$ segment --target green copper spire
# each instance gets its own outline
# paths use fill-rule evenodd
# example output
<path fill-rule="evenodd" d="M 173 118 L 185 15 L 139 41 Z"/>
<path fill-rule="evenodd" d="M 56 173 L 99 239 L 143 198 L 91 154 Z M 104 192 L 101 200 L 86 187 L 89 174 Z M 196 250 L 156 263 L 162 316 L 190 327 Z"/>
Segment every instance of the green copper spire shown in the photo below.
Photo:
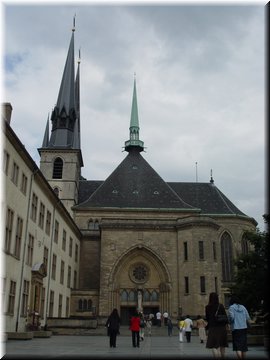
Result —
<path fill-rule="evenodd" d="M 138 111 L 137 100 L 136 83 L 136 79 L 134 75 L 134 82 L 133 93 L 132 106 L 131 113 L 130 126 L 129 131 L 130 129 L 130 138 L 129 140 L 125 142 L 125 150 L 129 152 L 132 149 L 136 149 L 140 151 L 140 152 L 144 150 L 144 144 L 139 138 L 139 126 Z"/>

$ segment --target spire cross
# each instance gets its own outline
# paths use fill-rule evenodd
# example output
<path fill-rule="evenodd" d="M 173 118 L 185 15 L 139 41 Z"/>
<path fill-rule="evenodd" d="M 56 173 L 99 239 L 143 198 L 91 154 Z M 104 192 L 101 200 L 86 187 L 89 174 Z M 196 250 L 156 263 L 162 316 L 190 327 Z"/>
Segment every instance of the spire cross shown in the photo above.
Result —
<path fill-rule="evenodd" d="M 72 30 L 74 33 L 75 29 L 75 22 L 76 12 L 73 18 L 73 26 Z"/>

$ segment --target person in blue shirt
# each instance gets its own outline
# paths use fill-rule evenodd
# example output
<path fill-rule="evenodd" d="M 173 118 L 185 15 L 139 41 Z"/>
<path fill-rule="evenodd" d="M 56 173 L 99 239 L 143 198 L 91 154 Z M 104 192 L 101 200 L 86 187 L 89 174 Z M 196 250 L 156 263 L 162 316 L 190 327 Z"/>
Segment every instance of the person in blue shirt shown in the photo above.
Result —
<path fill-rule="evenodd" d="M 232 337 L 233 351 L 236 351 L 237 359 L 241 359 L 245 358 L 246 352 L 248 351 L 247 342 L 247 329 L 250 318 L 249 314 L 245 306 L 241 304 L 239 299 L 236 295 L 232 295 L 230 300 L 230 304 L 228 312 L 229 321 L 232 333 Z"/>

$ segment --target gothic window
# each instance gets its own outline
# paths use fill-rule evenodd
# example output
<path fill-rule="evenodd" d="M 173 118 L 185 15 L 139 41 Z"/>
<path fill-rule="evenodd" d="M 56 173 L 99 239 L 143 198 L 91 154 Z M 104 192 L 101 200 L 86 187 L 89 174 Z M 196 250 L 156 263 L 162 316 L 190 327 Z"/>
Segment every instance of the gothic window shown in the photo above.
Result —
<path fill-rule="evenodd" d="M 89 230 L 93 230 L 95 225 L 92 219 L 91 218 L 88 222 L 88 228 Z"/>
<path fill-rule="evenodd" d="M 146 301 L 150 301 L 150 294 L 148 290 L 145 290 L 143 294 L 143 300 Z"/>
<path fill-rule="evenodd" d="M 62 179 L 63 165 L 63 160 L 59 157 L 55 159 L 53 169 L 53 179 Z"/>
<path fill-rule="evenodd" d="M 221 250 L 222 270 L 222 275 L 223 281 L 232 281 L 233 272 L 233 268 L 232 247 L 232 240 L 230 235 L 226 232 L 224 232 L 221 238 Z"/>
<path fill-rule="evenodd" d="M 121 294 L 121 301 L 128 301 L 128 294 L 126 290 L 123 290 Z"/>
<path fill-rule="evenodd" d="M 135 293 L 132 289 L 129 293 L 129 301 L 134 302 L 132 301 L 136 301 Z"/>
<path fill-rule="evenodd" d="M 92 307 L 92 301 L 90 298 L 87 302 L 87 310 L 91 311 Z"/>
<path fill-rule="evenodd" d="M 247 255 L 248 253 L 248 242 L 246 236 L 247 235 L 243 235 L 242 239 L 241 240 L 241 247 L 242 253 L 243 255 Z"/>
<path fill-rule="evenodd" d="M 78 306 L 80 311 L 84 310 L 83 309 L 83 303 L 82 299 L 79 299 Z"/>
<path fill-rule="evenodd" d="M 94 227 L 95 230 L 99 230 L 99 224 L 98 220 L 95 220 Z"/>
<path fill-rule="evenodd" d="M 158 294 L 156 290 L 154 290 L 151 295 L 151 301 L 158 301 Z"/>
<path fill-rule="evenodd" d="M 83 301 L 83 310 L 86 310 L 87 308 L 87 301 L 85 298 Z"/>

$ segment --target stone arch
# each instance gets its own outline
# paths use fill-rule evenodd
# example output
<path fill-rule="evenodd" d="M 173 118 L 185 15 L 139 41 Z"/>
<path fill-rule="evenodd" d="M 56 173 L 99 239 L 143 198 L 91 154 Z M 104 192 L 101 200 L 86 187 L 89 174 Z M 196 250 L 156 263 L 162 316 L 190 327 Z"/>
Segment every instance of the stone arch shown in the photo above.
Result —
<path fill-rule="evenodd" d="M 142 308 L 145 313 L 156 313 L 158 310 L 163 311 L 171 311 L 172 293 L 171 282 L 171 275 L 165 263 L 156 252 L 144 245 L 136 245 L 123 253 L 119 258 L 113 267 L 109 277 L 109 308 L 118 308 L 122 315 L 122 318 L 129 316 L 131 307 L 135 308 L 139 308 L 139 298 L 137 294 L 142 293 Z M 136 295 L 134 299 L 124 300 L 123 291 L 130 293 L 134 291 Z M 145 269 L 145 273 L 139 271 L 139 275 L 137 278 L 133 271 L 141 267 Z M 143 297 L 144 292 L 148 292 L 150 296 Z"/>

